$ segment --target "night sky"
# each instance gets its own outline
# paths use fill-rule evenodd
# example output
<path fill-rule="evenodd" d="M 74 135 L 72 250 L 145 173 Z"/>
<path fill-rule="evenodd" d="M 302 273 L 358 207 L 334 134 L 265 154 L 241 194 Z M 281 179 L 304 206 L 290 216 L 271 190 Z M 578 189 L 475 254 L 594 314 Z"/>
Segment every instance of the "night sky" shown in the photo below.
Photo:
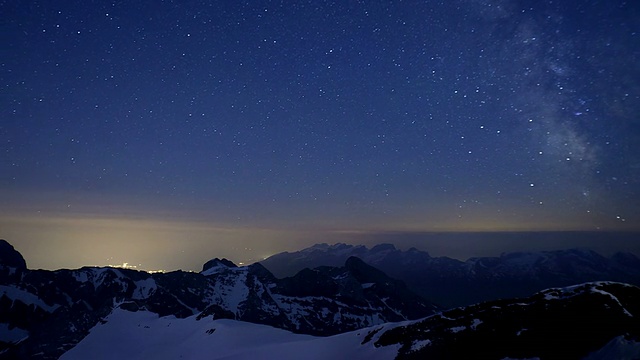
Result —
<path fill-rule="evenodd" d="M 265 1 L 0 1 L 0 234 L 24 254 L 29 267 L 55 268 L 128 263 L 147 269 L 198 269 L 208 258 L 225 256 L 237 262 L 255 260 L 282 250 L 296 250 L 316 242 L 376 240 L 433 232 L 548 231 L 640 231 L 640 3 L 632 1 L 529 1 L 511 0 L 279 2 Z M 455 238 L 448 236 L 441 255 L 470 256 L 500 251 L 479 240 L 456 254 Z M 432 252 L 435 240 L 417 247 Z M 535 237 L 527 237 L 527 245 L 536 249 Z"/>

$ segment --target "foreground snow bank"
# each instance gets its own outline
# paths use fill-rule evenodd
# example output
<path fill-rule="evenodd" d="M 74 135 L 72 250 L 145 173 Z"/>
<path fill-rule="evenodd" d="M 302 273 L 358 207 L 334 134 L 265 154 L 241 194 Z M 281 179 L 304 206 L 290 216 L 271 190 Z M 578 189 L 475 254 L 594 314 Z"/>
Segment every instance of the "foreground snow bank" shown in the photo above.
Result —
<path fill-rule="evenodd" d="M 317 337 L 297 334 L 267 326 L 231 320 L 222 319 L 213 321 L 208 318 L 197 320 L 195 316 L 183 319 L 179 319 L 172 316 L 158 318 L 157 314 L 145 311 L 131 312 L 120 309 L 116 309 L 105 319 L 105 323 L 98 325 L 91 330 L 90 334 L 75 347 L 59 358 L 63 360 L 84 359 L 192 359 L 227 359 L 231 360 L 250 359 L 322 359 L 345 358 L 356 360 L 393 359 L 397 354 L 398 347 L 394 346 L 375 348 L 372 341 L 361 344 L 371 328 L 328 337 Z"/>

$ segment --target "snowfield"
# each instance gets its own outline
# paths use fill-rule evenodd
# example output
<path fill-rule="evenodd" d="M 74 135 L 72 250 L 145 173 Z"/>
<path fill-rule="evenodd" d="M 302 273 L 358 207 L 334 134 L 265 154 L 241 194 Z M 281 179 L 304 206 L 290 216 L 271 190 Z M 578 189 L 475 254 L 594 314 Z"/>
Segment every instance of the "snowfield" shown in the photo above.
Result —
<path fill-rule="evenodd" d="M 397 356 L 398 346 L 392 346 L 377 348 L 373 346 L 376 336 L 364 345 L 361 344 L 368 333 L 375 328 L 364 329 L 328 337 L 319 337 L 297 334 L 268 326 L 223 319 L 211 321 L 209 317 L 197 321 L 195 316 L 179 319 L 172 316 L 160 317 L 154 313 L 145 311 L 131 312 L 117 308 L 105 319 L 106 323 L 95 326 L 87 337 L 60 358 L 64 360 L 85 359 L 146 359 L 226 359 L 230 360 L 251 359 L 311 359 L 390 360 Z M 387 324 L 384 328 L 394 327 L 399 324 Z"/>

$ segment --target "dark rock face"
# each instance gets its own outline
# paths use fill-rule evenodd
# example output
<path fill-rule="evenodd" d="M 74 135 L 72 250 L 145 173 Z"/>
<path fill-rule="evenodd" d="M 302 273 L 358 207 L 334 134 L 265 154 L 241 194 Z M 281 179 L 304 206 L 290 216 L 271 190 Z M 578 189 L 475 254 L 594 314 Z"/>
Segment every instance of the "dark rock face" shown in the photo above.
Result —
<path fill-rule="evenodd" d="M 343 324 L 352 324 L 347 327 L 355 328 L 374 325 L 377 321 L 369 315 L 368 309 L 377 309 L 375 316 L 387 322 L 393 322 L 423 317 L 427 314 L 432 314 L 439 309 L 410 291 L 402 282 L 391 278 L 385 274 L 355 257 L 350 257 L 344 267 L 321 267 L 314 269 L 304 269 L 293 277 L 280 280 L 270 291 L 278 296 L 286 296 L 294 298 L 315 298 L 312 305 L 318 313 L 326 314 L 325 317 L 332 317 L 337 321 Z M 298 324 L 303 328 L 310 325 L 318 334 L 325 335 L 330 334 L 330 329 L 323 325 L 323 317 L 318 318 L 312 316 L 304 318 L 307 324 L 302 323 Z"/>
<path fill-rule="evenodd" d="M 20 253 L 14 249 L 14 247 L 5 240 L 0 239 L 0 266 L 15 268 L 19 270 L 26 270 L 26 263 L 24 259 Z"/>
<path fill-rule="evenodd" d="M 217 266 L 223 266 L 233 268 L 238 266 L 234 264 L 234 263 L 227 259 L 221 259 L 215 258 L 211 260 L 210 260 L 203 265 L 203 272 L 209 269 L 213 268 Z"/>
<path fill-rule="evenodd" d="M 494 301 L 449 311 L 406 326 L 397 327 L 383 333 L 375 342 L 375 346 L 401 345 L 397 359 L 463 359 L 468 358 L 491 359 L 516 358 L 565 359 L 581 359 L 602 348 L 618 336 L 638 340 L 640 336 L 640 288 L 622 283 L 599 282 L 546 290 L 524 299 Z"/>
<path fill-rule="evenodd" d="M 401 283 L 357 259 L 348 259 L 346 266 L 341 268 L 325 267 L 321 269 L 303 271 L 293 277 L 279 280 L 260 264 L 239 267 L 227 260 L 214 259 L 206 263 L 202 273 L 178 271 L 166 273 L 150 273 L 128 269 L 87 267 L 75 270 L 50 271 L 0 266 L 0 323 L 6 324 L 13 338 L 0 339 L 0 359 L 55 359 L 74 346 L 86 336 L 90 330 L 117 307 L 131 311 L 146 310 L 165 316 L 171 315 L 182 318 L 196 315 L 202 322 L 208 319 L 227 318 L 268 325 L 300 333 L 319 335 L 330 335 L 386 322 L 421 318 L 432 314 L 437 310 L 434 306 L 411 292 Z"/>
<path fill-rule="evenodd" d="M 640 285 L 640 259 L 629 253 L 618 253 L 610 258 L 606 258 L 592 251 L 577 249 L 528 253 L 521 252 L 504 254 L 498 257 L 471 258 L 465 262 L 445 257 L 431 257 L 428 253 L 412 249 L 402 251 L 389 244 L 378 245 L 369 250 L 363 246 L 318 244 L 298 252 L 277 254 L 261 262 L 266 267 L 279 277 L 301 269 L 333 264 L 346 261 L 349 256 L 356 256 L 392 277 L 404 281 L 412 291 L 446 308 L 468 305 L 487 300 L 525 296 L 547 288 L 565 286 L 592 281 L 610 280 Z"/>

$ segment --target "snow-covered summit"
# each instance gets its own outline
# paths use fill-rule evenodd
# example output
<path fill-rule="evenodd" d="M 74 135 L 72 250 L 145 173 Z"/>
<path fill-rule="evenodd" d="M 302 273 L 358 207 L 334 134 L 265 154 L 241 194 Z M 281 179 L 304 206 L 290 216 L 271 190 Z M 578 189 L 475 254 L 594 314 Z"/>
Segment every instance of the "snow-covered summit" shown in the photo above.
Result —
<path fill-rule="evenodd" d="M 236 264 L 229 260 L 224 258 L 220 259 L 215 257 L 214 259 L 210 260 L 203 265 L 203 269 L 200 273 L 205 276 L 214 274 L 221 271 L 225 271 L 229 269 L 233 269 L 238 268 Z"/>

